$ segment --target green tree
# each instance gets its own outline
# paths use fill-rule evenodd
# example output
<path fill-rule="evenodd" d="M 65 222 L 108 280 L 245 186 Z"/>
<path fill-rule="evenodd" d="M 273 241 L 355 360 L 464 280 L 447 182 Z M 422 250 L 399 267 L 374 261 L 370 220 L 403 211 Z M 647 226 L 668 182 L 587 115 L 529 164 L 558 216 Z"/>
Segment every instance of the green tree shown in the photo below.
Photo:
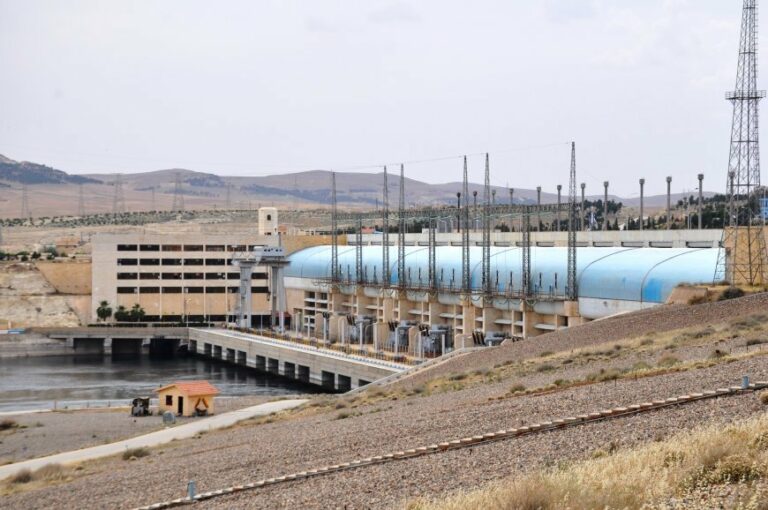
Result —
<path fill-rule="evenodd" d="M 123 305 L 119 305 L 115 311 L 114 312 L 114 317 L 116 321 L 121 322 L 125 322 L 129 320 L 129 313 Z"/>
<path fill-rule="evenodd" d="M 128 313 L 130 320 L 136 322 L 142 322 L 146 314 L 143 308 L 137 303 L 132 308 Z"/>
<path fill-rule="evenodd" d="M 100 302 L 98 307 L 96 311 L 98 317 L 101 321 L 105 321 L 109 319 L 112 315 L 113 311 L 109 305 L 108 301 L 105 300 Z"/>

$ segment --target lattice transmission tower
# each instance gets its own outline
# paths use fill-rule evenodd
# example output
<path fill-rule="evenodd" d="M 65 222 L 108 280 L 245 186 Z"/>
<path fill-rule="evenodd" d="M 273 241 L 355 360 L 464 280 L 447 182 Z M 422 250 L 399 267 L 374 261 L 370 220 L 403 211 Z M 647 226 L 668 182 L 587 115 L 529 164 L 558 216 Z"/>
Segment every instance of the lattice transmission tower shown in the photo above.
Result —
<path fill-rule="evenodd" d="M 180 172 L 176 172 L 175 177 L 174 193 L 173 198 L 172 211 L 177 212 L 183 212 L 185 208 L 183 191 L 182 188 L 182 178 Z"/>
<path fill-rule="evenodd" d="M 382 280 L 384 287 L 389 287 L 391 280 L 391 271 L 389 257 L 389 209 L 388 186 L 388 180 L 387 167 L 384 165 L 383 186 L 383 214 L 382 237 Z"/>
<path fill-rule="evenodd" d="M 122 179 L 121 174 L 117 174 L 115 178 L 114 184 L 113 207 L 113 216 L 125 212 L 125 202 L 124 193 L 122 185 Z"/>
<path fill-rule="evenodd" d="M 576 172 L 576 161 L 575 142 L 571 143 L 571 157 L 569 183 L 568 212 L 568 243 L 567 266 L 567 286 L 566 293 L 569 300 L 574 301 L 578 298 L 577 279 L 577 254 L 576 235 L 578 219 L 577 212 L 577 195 Z"/>
<path fill-rule="evenodd" d="M 760 185 L 759 137 L 758 125 L 759 101 L 766 96 L 766 91 L 757 89 L 757 0 L 744 0 L 743 5 L 736 82 L 735 90 L 726 93 L 726 99 L 732 103 L 733 112 L 726 192 L 728 200 L 728 222 L 724 228 L 714 281 L 726 280 L 732 285 L 746 284 L 757 285 L 766 283 L 766 248 L 764 234 L 765 219 L 759 216 L 758 198 Z"/>

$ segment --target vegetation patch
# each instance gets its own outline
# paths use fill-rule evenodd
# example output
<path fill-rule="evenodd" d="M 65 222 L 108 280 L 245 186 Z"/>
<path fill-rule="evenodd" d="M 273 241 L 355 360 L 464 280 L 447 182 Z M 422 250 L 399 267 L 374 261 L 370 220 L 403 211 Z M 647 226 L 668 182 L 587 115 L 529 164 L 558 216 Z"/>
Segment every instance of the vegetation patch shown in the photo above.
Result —
<path fill-rule="evenodd" d="M 474 491 L 435 501 L 418 500 L 409 502 L 408 510 L 455 510 L 471 508 L 481 508 L 489 510 L 530 509 L 551 510 L 565 508 L 627 508 L 632 509 L 661 507 L 672 498 L 686 497 L 692 490 L 714 486 L 765 481 L 768 473 L 768 449 L 760 448 L 760 438 L 768 437 L 768 416 L 762 416 L 725 428 L 719 424 L 632 449 L 618 451 L 612 446 L 594 452 L 591 459 L 576 463 L 550 467 L 527 474 L 521 474 Z M 757 490 L 756 486 L 740 485 L 747 490 Z"/>
<path fill-rule="evenodd" d="M 136 448 L 128 449 L 122 453 L 122 460 L 135 460 L 140 458 L 145 457 L 150 455 L 150 450 L 146 448 L 140 447 L 142 448 Z"/>

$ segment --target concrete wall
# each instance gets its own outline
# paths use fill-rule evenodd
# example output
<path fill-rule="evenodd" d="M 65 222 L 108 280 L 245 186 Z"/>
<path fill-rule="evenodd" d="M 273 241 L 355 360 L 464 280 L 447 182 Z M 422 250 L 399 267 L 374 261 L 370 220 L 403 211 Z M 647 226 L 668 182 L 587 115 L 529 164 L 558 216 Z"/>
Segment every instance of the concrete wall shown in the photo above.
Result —
<path fill-rule="evenodd" d="M 244 359 L 247 366 L 274 373 L 331 389 L 343 391 L 356 388 L 397 372 L 401 369 L 388 364 L 346 355 L 338 352 L 279 341 L 266 338 L 223 330 L 201 329 L 189 329 L 190 349 L 200 354 L 235 362 L 239 359 Z M 234 360 L 228 359 L 228 354 L 234 356 Z"/>

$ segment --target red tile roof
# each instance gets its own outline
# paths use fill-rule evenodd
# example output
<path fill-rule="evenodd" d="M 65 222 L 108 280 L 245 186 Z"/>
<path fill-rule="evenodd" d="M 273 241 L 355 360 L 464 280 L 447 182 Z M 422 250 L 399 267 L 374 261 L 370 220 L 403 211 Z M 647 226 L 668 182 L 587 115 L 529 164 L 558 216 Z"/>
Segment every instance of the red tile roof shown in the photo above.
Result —
<path fill-rule="evenodd" d="M 181 381 L 168 384 L 154 391 L 159 392 L 172 387 L 176 387 L 182 392 L 186 394 L 190 397 L 209 395 L 216 395 L 220 391 L 208 382 L 209 381 L 202 380 L 197 381 Z"/>

